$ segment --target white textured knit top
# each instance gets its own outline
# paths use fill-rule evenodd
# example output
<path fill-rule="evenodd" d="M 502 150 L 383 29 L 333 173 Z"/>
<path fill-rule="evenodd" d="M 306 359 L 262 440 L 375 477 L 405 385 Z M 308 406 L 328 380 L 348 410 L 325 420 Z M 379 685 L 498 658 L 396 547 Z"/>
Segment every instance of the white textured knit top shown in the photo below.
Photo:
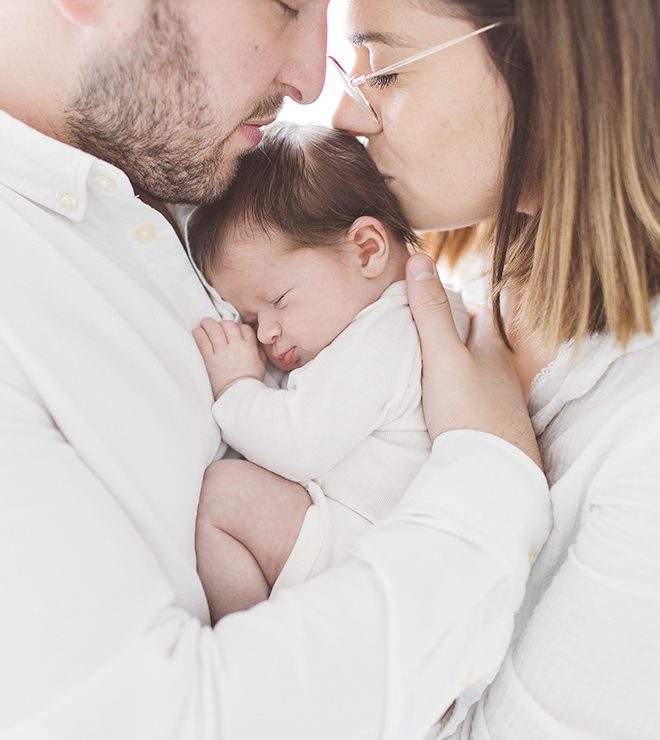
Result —
<path fill-rule="evenodd" d="M 561 349 L 553 363 L 537 377 L 529 405 L 551 487 L 554 527 L 531 572 L 524 601 L 517 616 L 513 643 L 498 675 L 456 736 L 464 740 L 652 740 L 660 738 L 660 335 L 660 303 L 654 309 L 655 336 L 638 335 L 625 350 L 610 339 L 592 338 L 576 351 L 569 344 Z"/>
<path fill-rule="evenodd" d="M 364 308 L 343 332 L 306 365 L 290 372 L 285 389 L 271 389 L 253 377 L 240 380 L 229 388 L 214 405 L 214 415 L 219 424 L 224 441 L 251 461 L 280 475 L 299 482 L 314 479 L 327 496 L 343 504 L 372 522 L 379 520 L 392 510 L 429 456 L 431 445 L 421 406 L 421 356 L 418 336 L 408 304 L 405 283 L 400 281 L 389 286 L 378 300 Z M 464 338 L 469 324 L 465 311 L 455 307 L 457 321 Z"/>

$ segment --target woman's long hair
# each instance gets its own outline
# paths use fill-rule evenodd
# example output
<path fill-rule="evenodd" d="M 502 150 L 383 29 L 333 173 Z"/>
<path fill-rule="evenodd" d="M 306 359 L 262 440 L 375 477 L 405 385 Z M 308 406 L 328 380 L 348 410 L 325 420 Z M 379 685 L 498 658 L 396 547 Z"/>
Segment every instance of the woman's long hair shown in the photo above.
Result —
<path fill-rule="evenodd" d="M 538 333 L 548 348 L 595 333 L 608 332 L 624 343 L 635 333 L 652 331 L 650 304 L 660 289 L 660 4 L 655 0 L 452 0 L 448 2 L 423 1 L 444 14 L 448 9 L 480 26 L 500 20 L 504 24 L 481 37 L 508 88 L 512 103 L 508 150 L 503 168 L 502 197 L 493 232 L 493 300 L 501 330 L 500 296 L 504 286 L 521 292 L 519 324 Z M 534 203 L 534 217 L 518 212 L 519 203 Z"/>

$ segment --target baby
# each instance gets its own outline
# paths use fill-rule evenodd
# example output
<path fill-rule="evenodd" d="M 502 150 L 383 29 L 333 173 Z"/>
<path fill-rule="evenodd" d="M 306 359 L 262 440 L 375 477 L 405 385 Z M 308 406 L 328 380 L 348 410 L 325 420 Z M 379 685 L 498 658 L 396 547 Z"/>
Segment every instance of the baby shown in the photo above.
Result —
<path fill-rule="evenodd" d="M 351 135 L 321 127 L 278 124 L 269 128 L 261 145 L 242 160 L 237 176 L 221 203 L 199 209 L 190 228 L 191 247 L 197 263 L 219 293 L 238 310 L 244 323 L 206 319 L 193 333 L 205 362 L 216 401 L 212 410 L 226 442 L 247 460 L 222 460 L 210 466 L 204 480 L 198 515 L 196 542 L 199 572 L 208 598 L 213 621 L 268 598 L 273 590 L 300 582 L 345 558 L 361 533 L 391 511 L 429 455 L 431 445 L 421 407 L 421 359 L 417 333 L 407 302 L 404 277 L 409 246 L 417 246 L 417 238 L 406 222 L 398 204 L 361 143 Z M 264 382 L 267 361 L 287 374 L 280 388 L 268 387 Z M 464 310 L 458 307 L 453 315 L 464 339 L 470 322 Z"/>

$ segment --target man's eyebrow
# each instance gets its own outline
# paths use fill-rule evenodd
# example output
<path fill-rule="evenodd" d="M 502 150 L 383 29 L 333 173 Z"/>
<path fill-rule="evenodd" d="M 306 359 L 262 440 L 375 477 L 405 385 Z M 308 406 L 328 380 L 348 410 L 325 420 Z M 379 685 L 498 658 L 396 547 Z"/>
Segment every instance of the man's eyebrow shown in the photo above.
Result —
<path fill-rule="evenodd" d="M 410 47 L 411 45 L 408 40 L 403 37 L 393 33 L 371 32 L 357 32 L 350 37 L 350 41 L 353 45 L 360 46 L 370 43 L 379 43 L 393 47 Z"/>

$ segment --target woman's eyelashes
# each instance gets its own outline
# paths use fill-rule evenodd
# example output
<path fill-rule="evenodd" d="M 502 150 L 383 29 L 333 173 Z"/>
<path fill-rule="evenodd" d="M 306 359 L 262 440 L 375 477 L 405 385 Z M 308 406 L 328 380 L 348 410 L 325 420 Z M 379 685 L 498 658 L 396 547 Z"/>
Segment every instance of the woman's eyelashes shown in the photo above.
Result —
<path fill-rule="evenodd" d="M 391 85 L 395 82 L 399 75 L 396 73 L 392 73 L 390 74 L 386 74 L 378 75 L 368 80 L 368 83 L 372 88 L 383 89 Z"/>
<path fill-rule="evenodd" d="M 287 16 L 293 19 L 297 18 L 300 11 L 290 6 L 281 0 L 276 0 L 276 1 L 283 11 Z"/>

